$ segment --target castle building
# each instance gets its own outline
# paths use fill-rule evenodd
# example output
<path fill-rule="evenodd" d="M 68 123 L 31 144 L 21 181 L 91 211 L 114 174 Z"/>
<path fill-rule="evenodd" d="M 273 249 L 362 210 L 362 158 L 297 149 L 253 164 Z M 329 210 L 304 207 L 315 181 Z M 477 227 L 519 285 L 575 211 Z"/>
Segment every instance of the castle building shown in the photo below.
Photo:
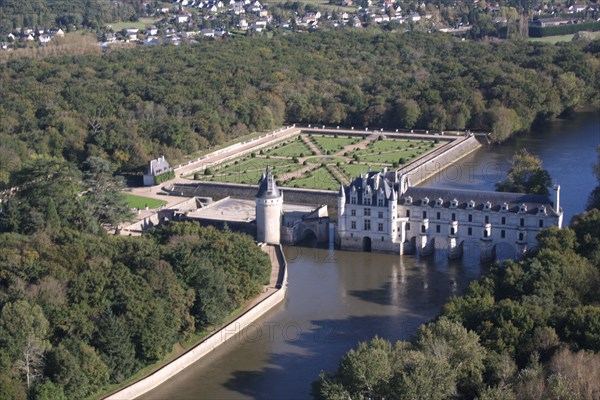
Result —
<path fill-rule="evenodd" d="M 498 250 L 512 258 L 516 258 L 537 245 L 536 236 L 541 229 L 551 226 L 561 227 L 563 214 L 560 208 L 560 185 L 553 188 L 553 202 L 547 196 L 494 192 L 417 187 L 411 187 L 407 179 L 398 172 L 384 169 L 380 172 L 371 171 L 356 178 L 350 185 L 341 187 L 338 196 L 338 220 L 337 235 L 341 249 L 390 252 L 404 254 L 417 252 L 421 255 L 429 255 L 438 248 L 447 249 L 448 257 L 457 258 L 461 256 L 465 245 L 478 250 L 482 259 L 494 259 Z"/>
<path fill-rule="evenodd" d="M 256 241 L 271 244 L 280 244 L 281 232 L 281 221 L 283 202 L 283 194 L 278 187 L 272 174 L 269 167 L 268 167 L 260 182 L 258 191 L 256 195 Z"/>

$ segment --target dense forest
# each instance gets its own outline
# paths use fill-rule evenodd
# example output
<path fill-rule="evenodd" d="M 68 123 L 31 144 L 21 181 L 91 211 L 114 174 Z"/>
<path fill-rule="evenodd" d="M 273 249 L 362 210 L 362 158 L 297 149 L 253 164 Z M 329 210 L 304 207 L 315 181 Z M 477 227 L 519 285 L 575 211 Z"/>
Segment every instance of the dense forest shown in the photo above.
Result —
<path fill-rule="evenodd" d="M 102 227 L 126 218 L 128 210 L 122 197 L 114 195 L 120 184 L 105 160 L 94 158 L 85 161 L 83 171 L 63 160 L 39 158 L 29 161 L 10 179 L 19 189 L 4 206 L 0 216 L 0 358 L 0 398 L 48 400 L 83 399 L 127 378 L 138 369 L 159 360 L 172 351 L 177 344 L 219 323 L 248 300 L 258 294 L 263 284 L 268 282 L 271 270 L 268 256 L 259 249 L 250 236 L 211 228 L 203 228 L 194 223 L 173 223 L 155 228 L 143 237 L 111 236 Z"/>
<path fill-rule="evenodd" d="M 471 284 L 464 295 L 450 298 L 439 316 L 433 321 L 422 326 L 411 341 L 400 341 L 395 344 L 376 337 L 369 343 L 361 343 L 342 358 L 335 373 L 323 373 L 313 385 L 313 397 L 321 399 L 342 399 L 351 398 L 431 400 L 441 399 L 520 400 L 595 400 L 600 394 L 600 244 L 600 209 L 591 209 L 573 218 L 570 228 L 551 228 L 543 230 L 538 236 L 538 249 L 517 262 L 510 260 L 494 267 L 489 275 Z M 596 168 L 600 184 L 600 156 Z M 590 208 L 597 199 L 590 197 Z"/>
<path fill-rule="evenodd" d="M 99 55 L 14 60 L 0 66 L 0 159 L 0 181 L 6 184 L 9 174 L 33 155 L 47 155 L 66 159 L 80 166 L 90 155 L 109 159 L 119 171 L 139 171 L 147 160 L 161 154 L 172 160 L 189 153 L 253 131 L 270 129 L 287 122 L 315 123 L 379 128 L 478 129 L 493 131 L 494 140 L 500 141 L 517 131 L 528 129 L 536 120 L 558 116 L 579 106 L 597 102 L 600 89 L 600 41 L 551 45 L 523 41 L 483 42 L 460 41 L 447 35 L 372 31 L 342 30 L 333 32 L 278 34 L 271 38 L 240 38 L 218 41 L 206 41 L 194 46 L 117 50 Z"/>
<path fill-rule="evenodd" d="M 17 28 L 38 28 L 47 29 L 55 27 L 71 28 L 75 26 L 82 26 L 93 28 L 110 22 L 134 20 L 144 9 L 141 1 L 136 0 L 7 0 L 0 0 L 0 32 L 10 32 Z"/>

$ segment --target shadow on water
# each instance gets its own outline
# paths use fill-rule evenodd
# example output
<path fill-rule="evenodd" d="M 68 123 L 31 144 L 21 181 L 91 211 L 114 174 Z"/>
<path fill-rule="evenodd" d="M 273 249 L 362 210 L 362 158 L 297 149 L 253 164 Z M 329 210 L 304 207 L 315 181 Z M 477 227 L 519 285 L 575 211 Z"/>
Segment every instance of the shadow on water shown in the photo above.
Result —
<path fill-rule="evenodd" d="M 310 398 L 310 383 L 317 379 L 321 370 L 332 371 L 336 369 L 339 359 L 351 348 L 355 348 L 358 341 L 370 341 L 375 335 L 390 340 L 407 339 L 413 335 L 426 317 L 421 315 L 404 315 L 400 318 L 393 316 L 375 316 L 352 317 L 343 320 L 329 319 L 313 320 L 311 329 L 299 334 L 295 330 L 285 339 L 290 348 L 286 353 L 270 354 L 267 362 L 268 366 L 254 371 L 240 370 L 234 371 L 223 385 L 229 390 L 249 397 L 264 399 L 295 399 Z M 323 358 L 322 349 L 327 347 L 327 359 Z M 277 381 L 276 385 L 270 384 Z"/>

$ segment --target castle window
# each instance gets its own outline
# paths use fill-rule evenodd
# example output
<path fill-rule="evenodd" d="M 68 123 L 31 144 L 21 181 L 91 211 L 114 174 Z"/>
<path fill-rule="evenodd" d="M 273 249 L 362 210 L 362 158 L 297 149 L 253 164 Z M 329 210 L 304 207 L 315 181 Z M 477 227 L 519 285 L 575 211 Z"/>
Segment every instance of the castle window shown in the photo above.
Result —
<path fill-rule="evenodd" d="M 450 235 L 454 235 L 455 234 L 455 230 L 454 227 L 451 227 L 450 231 Z"/>
<path fill-rule="evenodd" d="M 378 225 L 378 231 L 381 232 L 383 231 L 383 225 L 384 224 L 380 223 Z"/>
<path fill-rule="evenodd" d="M 378 213 L 378 218 L 381 219 L 383 218 L 383 213 L 384 212 L 380 211 Z"/>
<path fill-rule="evenodd" d="M 412 204 L 412 198 L 411 196 L 407 196 L 405 199 L 405 204 L 410 205 Z"/>
<path fill-rule="evenodd" d="M 440 207 L 440 205 L 441 207 L 443 203 L 443 199 L 442 198 L 438 198 L 436 201 L 436 206 Z"/>
<path fill-rule="evenodd" d="M 486 210 L 490 210 L 491 208 L 491 201 L 490 203 L 489 201 L 484 204 L 484 209 Z"/>
<path fill-rule="evenodd" d="M 426 219 L 427 217 L 427 211 L 423 211 L 422 214 L 423 219 Z"/>
<path fill-rule="evenodd" d="M 371 214 L 371 209 L 369 208 L 365 208 L 364 211 L 364 216 L 370 216 Z"/>
<path fill-rule="evenodd" d="M 424 233 L 426 232 L 426 228 L 425 225 L 422 225 L 421 228 L 421 232 Z"/>
<path fill-rule="evenodd" d="M 520 218 L 520 226 L 523 227 L 525 226 L 525 220 L 524 218 Z"/>
<path fill-rule="evenodd" d="M 488 238 L 489 234 L 487 230 L 484 230 L 483 235 L 484 238 Z"/>
<path fill-rule="evenodd" d="M 364 200 L 364 204 L 367 205 L 371 205 L 371 198 L 369 197 L 365 197 Z"/>
<path fill-rule="evenodd" d="M 440 233 L 441 229 L 440 225 L 438 225 L 440 224 L 436 225 L 436 233 Z"/>
<path fill-rule="evenodd" d="M 356 198 L 357 197 L 353 196 L 351 198 L 351 204 L 356 204 L 357 202 Z"/>
<path fill-rule="evenodd" d="M 384 200 L 382 199 L 378 199 L 378 206 L 380 207 L 384 206 Z"/>
<path fill-rule="evenodd" d="M 470 227 L 468 227 L 468 235 L 471 236 L 472 234 L 472 228 Z"/>
<path fill-rule="evenodd" d="M 422 204 L 424 205 L 428 205 L 429 201 L 430 200 L 426 197 L 422 200 Z"/>
<path fill-rule="evenodd" d="M 544 227 L 544 223 L 543 219 L 540 219 L 539 222 L 539 228 L 543 228 Z"/>
<path fill-rule="evenodd" d="M 452 221 L 456 221 L 456 214 L 454 213 L 452 213 Z"/>
<path fill-rule="evenodd" d="M 488 224 L 489 222 L 489 216 L 486 215 L 485 218 L 485 224 Z"/>
<path fill-rule="evenodd" d="M 501 230 L 501 238 L 504 239 L 506 235 L 506 234 L 505 230 Z"/>
<path fill-rule="evenodd" d="M 472 222 L 473 220 L 473 216 L 472 214 L 468 214 L 468 222 Z"/>
<path fill-rule="evenodd" d="M 410 223 L 406 223 L 405 228 L 406 231 L 409 231 L 410 229 Z"/>
<path fill-rule="evenodd" d="M 508 205 L 505 201 L 502 206 L 502 211 L 507 211 L 508 209 Z"/>
<path fill-rule="evenodd" d="M 406 217 L 408 217 L 409 219 L 410 215 L 410 210 L 406 210 Z"/>
<path fill-rule="evenodd" d="M 450 206 L 452 208 L 456 208 L 458 205 L 458 201 L 457 199 L 453 199 Z"/>
<path fill-rule="evenodd" d="M 351 229 L 356 229 L 356 221 L 351 221 Z"/>
<path fill-rule="evenodd" d="M 441 219 L 441 213 L 439 212 L 437 212 L 436 217 L 438 220 Z"/>
<path fill-rule="evenodd" d="M 352 209 L 351 212 L 351 216 L 356 216 L 356 209 Z"/>
<path fill-rule="evenodd" d="M 475 202 L 472 200 L 468 202 L 467 206 L 469 209 L 473 209 L 475 205 Z"/>
<path fill-rule="evenodd" d="M 501 220 L 501 222 L 504 226 L 506 223 L 506 217 L 502 217 Z"/>
<path fill-rule="evenodd" d="M 519 211 L 522 213 L 528 212 L 527 211 L 527 206 L 524 204 L 523 203 L 520 207 Z"/>
<path fill-rule="evenodd" d="M 524 235 L 523 233 L 519 233 L 519 241 L 523 241 L 524 239 Z"/>
<path fill-rule="evenodd" d="M 367 231 L 371 229 L 371 221 L 367 219 L 367 220 L 364 221 L 364 230 L 368 230 Z"/>

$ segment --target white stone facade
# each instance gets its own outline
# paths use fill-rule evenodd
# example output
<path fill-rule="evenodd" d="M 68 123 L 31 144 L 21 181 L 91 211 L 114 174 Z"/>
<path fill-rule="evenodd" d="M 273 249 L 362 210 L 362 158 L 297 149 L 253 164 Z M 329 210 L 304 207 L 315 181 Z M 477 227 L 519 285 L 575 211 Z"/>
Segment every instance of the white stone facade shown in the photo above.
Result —
<path fill-rule="evenodd" d="M 493 258 L 497 251 L 501 251 L 503 258 L 516 258 L 537 245 L 536 235 L 543 228 L 562 225 L 562 212 L 560 208 L 560 187 L 554 187 L 554 202 L 546 196 L 506 193 L 412 187 L 395 172 L 384 172 L 371 172 L 355 179 L 350 186 L 341 188 L 338 197 L 338 236 L 341 248 L 351 250 L 367 250 L 401 253 L 417 252 L 422 255 L 427 255 L 440 248 L 445 249 L 450 258 L 461 257 L 464 246 L 478 251 L 483 259 Z"/>
<path fill-rule="evenodd" d="M 259 186 L 259 190 L 256 196 L 256 232 L 257 230 L 256 240 L 260 243 L 277 244 L 281 244 L 281 221 L 283 202 L 283 193 L 279 190 L 269 169 L 267 169 L 266 173 L 263 177 Z"/>

